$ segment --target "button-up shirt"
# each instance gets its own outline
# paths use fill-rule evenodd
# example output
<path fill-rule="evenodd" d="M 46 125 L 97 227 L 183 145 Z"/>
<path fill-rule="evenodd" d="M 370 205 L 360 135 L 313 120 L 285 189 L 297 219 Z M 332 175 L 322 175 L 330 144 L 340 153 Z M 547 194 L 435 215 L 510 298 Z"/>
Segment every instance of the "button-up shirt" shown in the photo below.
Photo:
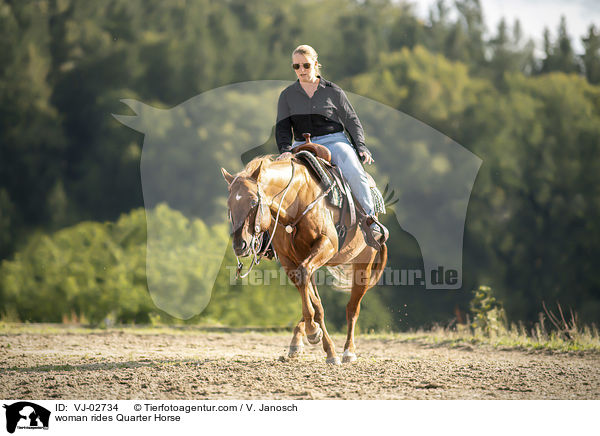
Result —
<path fill-rule="evenodd" d="M 324 79 L 319 76 L 320 80 L 315 92 L 312 97 L 308 96 L 298 80 L 283 90 L 279 98 L 277 120 L 275 136 L 278 148 L 281 153 L 291 150 L 292 139 L 303 141 L 302 133 L 309 133 L 313 136 L 321 136 L 346 130 L 354 147 L 357 152 L 366 149 L 363 129 L 359 119 L 343 90 L 335 84 Z"/>

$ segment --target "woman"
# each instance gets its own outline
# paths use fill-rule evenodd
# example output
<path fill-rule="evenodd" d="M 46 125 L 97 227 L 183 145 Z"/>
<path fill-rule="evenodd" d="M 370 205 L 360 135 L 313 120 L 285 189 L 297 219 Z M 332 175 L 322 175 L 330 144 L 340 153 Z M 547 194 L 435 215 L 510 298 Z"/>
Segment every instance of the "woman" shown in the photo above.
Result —
<path fill-rule="evenodd" d="M 317 52 L 310 46 L 302 44 L 292 52 L 292 66 L 298 78 L 296 82 L 283 90 L 279 98 L 276 131 L 276 142 L 282 158 L 290 157 L 290 149 L 305 142 L 302 133 L 310 133 L 312 142 L 320 144 L 328 148 L 332 156 L 332 163 L 340 168 L 354 195 L 368 216 L 367 220 L 375 239 L 383 243 L 388 230 L 377 221 L 366 173 L 361 163 L 371 164 L 373 159 L 365 144 L 363 128 L 354 110 L 342 89 L 338 85 L 321 78 Z M 344 130 L 348 132 L 352 145 L 348 139 Z"/>

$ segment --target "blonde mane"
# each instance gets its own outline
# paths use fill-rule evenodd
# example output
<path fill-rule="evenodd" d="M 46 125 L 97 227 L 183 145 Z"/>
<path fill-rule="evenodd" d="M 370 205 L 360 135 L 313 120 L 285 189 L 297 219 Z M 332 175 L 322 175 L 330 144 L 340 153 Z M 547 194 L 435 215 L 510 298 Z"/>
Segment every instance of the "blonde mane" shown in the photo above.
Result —
<path fill-rule="evenodd" d="M 257 156 L 248 163 L 243 170 L 236 174 L 236 176 L 241 177 L 248 177 L 262 164 L 262 171 L 268 169 L 274 162 L 281 163 L 287 162 L 291 159 L 277 160 L 278 155 L 271 154 L 269 155 Z"/>
<path fill-rule="evenodd" d="M 251 160 L 239 174 L 239 175 L 244 176 L 249 176 L 263 163 L 263 168 L 270 163 L 274 159 L 273 155 L 266 155 L 264 156 L 258 156 Z"/>

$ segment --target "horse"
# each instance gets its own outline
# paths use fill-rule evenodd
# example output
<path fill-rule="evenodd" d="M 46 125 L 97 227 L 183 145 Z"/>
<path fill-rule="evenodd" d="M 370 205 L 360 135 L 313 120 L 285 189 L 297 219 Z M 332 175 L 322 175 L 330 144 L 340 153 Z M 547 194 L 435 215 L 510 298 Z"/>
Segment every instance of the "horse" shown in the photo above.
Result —
<path fill-rule="evenodd" d="M 304 350 L 303 336 L 312 344 L 318 344 L 321 340 L 328 364 L 337 365 L 341 363 L 326 327 L 324 310 L 313 275 L 320 267 L 326 266 L 330 272 L 345 273 L 351 280 L 344 290 L 350 290 L 350 298 L 346 308 L 347 333 L 342 362 L 347 363 L 357 360 L 354 341 L 354 331 L 359 314 L 361 301 L 366 292 L 375 285 L 383 273 L 387 260 L 387 246 L 382 242 L 377 249 L 369 245 L 359 225 L 350 226 L 349 214 L 343 214 L 347 231 L 342 247 L 338 249 L 338 235 L 335 224 L 339 221 L 341 210 L 328 204 L 325 199 L 326 193 L 308 169 L 294 157 L 282 158 L 271 155 L 257 157 L 250 161 L 243 170 L 234 175 L 221 168 L 222 174 L 228 185 L 229 196 L 227 201 L 233 236 L 232 246 L 238 261 L 238 272 L 241 267 L 239 258 L 253 254 L 256 261 L 257 253 L 264 244 L 265 235 L 270 235 L 272 246 L 287 275 L 299 291 L 302 304 L 302 317 L 295 327 L 288 352 L 288 358 L 298 357 Z"/>

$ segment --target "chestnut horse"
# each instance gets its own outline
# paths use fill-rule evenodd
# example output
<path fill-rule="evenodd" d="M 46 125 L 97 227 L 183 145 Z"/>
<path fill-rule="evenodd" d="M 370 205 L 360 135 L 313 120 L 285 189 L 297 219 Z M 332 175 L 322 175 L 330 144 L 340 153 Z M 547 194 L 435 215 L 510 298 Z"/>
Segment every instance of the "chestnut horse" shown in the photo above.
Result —
<path fill-rule="evenodd" d="M 316 344 L 322 339 L 327 363 L 337 365 L 340 361 L 325 325 L 323 308 L 313 275 L 322 266 L 342 266 L 351 280 L 351 295 L 346 309 L 347 327 L 347 337 L 344 348 L 343 362 L 355 361 L 354 329 L 359 313 L 361 300 L 367 291 L 376 284 L 383 272 L 387 259 L 387 248 L 384 242 L 378 250 L 368 245 L 359 224 L 350 227 L 349 214 L 345 214 L 347 233 L 343 246 L 338 252 L 338 236 L 335 225 L 340 217 L 340 210 L 327 204 L 323 190 L 306 167 L 294 158 L 275 159 L 275 155 L 254 158 L 239 174 L 232 175 L 222 168 L 222 173 L 228 184 L 229 193 L 228 204 L 233 231 L 233 248 L 236 256 L 242 257 L 254 254 L 254 260 L 267 230 L 271 236 L 273 248 L 288 276 L 298 289 L 302 302 L 302 318 L 294 329 L 288 353 L 289 357 L 297 357 L 303 350 L 303 335 L 312 344 Z"/>

